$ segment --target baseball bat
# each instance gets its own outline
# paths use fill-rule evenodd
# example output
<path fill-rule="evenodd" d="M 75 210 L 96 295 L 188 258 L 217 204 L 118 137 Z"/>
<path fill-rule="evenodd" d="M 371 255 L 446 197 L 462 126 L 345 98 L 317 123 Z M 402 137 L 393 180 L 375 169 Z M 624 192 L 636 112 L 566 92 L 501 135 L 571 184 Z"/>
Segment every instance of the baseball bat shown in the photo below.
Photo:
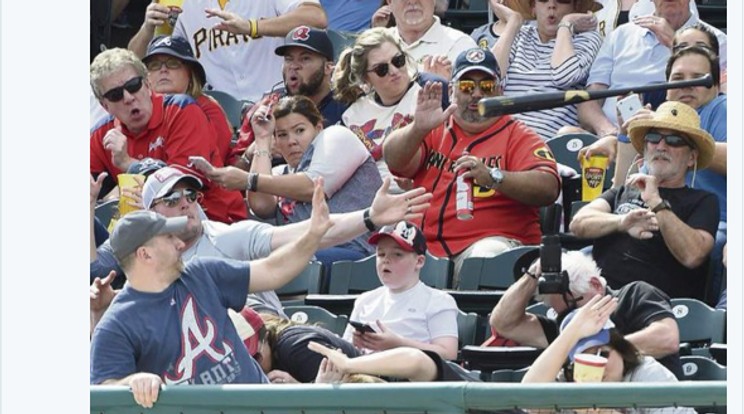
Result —
<path fill-rule="evenodd" d="M 495 116 L 534 111 L 570 105 L 588 101 L 623 95 L 630 93 L 639 93 L 698 86 L 713 87 L 713 81 L 710 73 L 704 76 L 696 79 L 681 81 L 675 81 L 631 87 L 592 91 L 582 90 L 569 90 L 562 92 L 514 96 L 500 96 L 481 99 L 478 104 L 478 109 L 481 116 Z"/>

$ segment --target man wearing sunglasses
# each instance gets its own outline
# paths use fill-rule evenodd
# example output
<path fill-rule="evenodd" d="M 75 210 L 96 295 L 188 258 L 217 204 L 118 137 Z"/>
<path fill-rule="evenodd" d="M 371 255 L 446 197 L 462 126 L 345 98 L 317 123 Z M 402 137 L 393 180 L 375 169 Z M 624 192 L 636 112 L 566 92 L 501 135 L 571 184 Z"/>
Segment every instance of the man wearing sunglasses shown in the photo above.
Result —
<path fill-rule="evenodd" d="M 413 179 L 415 185 L 422 185 L 435 195 L 421 225 L 430 251 L 436 256 L 453 258 L 455 265 L 455 283 L 459 282 L 459 271 L 466 257 L 491 257 L 503 251 L 524 244 L 540 244 L 539 207 L 553 203 L 559 194 L 560 181 L 552 154 L 533 130 L 509 116 L 486 118 L 480 115 L 477 108 L 479 99 L 501 95 L 500 74 L 494 55 L 488 50 L 474 48 L 459 54 L 454 67 L 450 92 L 454 104 L 444 111 L 441 106 L 442 84 L 427 83 L 419 93 L 413 123 L 391 133 L 383 146 L 384 158 L 393 174 Z M 456 177 L 460 174 L 472 181 L 473 217 L 470 221 L 456 218 Z"/>
<path fill-rule="evenodd" d="M 214 131 L 204 113 L 193 98 L 184 94 L 162 95 L 152 92 L 147 81 L 147 68 L 131 51 L 116 48 L 100 53 L 90 66 L 90 79 L 93 89 L 101 104 L 111 116 L 103 118 L 92 130 L 90 141 L 90 173 L 95 176 L 103 172 L 109 173 L 101 195 L 108 194 L 115 184 L 116 175 L 127 171 L 133 162 L 149 157 L 161 160 L 168 164 L 187 165 L 189 156 L 203 156 L 216 165 L 222 165 Z M 247 218 L 247 209 L 239 191 L 228 191 L 218 186 L 210 186 L 205 192 L 204 206 L 208 216 L 212 219 L 229 223 Z"/>
<path fill-rule="evenodd" d="M 111 246 L 118 262 L 126 272 L 128 282 L 114 300 L 93 333 L 90 355 L 90 384 L 130 385 L 136 403 L 150 409 L 157 400 L 161 385 L 196 384 L 224 384 L 269 383 L 257 362 L 249 355 L 228 314 L 227 310 L 241 311 L 248 293 L 276 289 L 288 283 L 302 271 L 317 249 L 322 238 L 334 224 L 328 214 L 321 179 L 316 184 L 313 196 L 313 209 L 309 224 L 295 239 L 265 258 L 249 262 L 230 260 L 196 259 L 184 265 L 181 256 L 186 244 L 176 235 L 187 230 L 189 218 L 184 216 L 167 218 L 153 211 L 138 211 L 128 214 L 118 222 L 111 235 Z"/>
<path fill-rule="evenodd" d="M 612 288 L 618 288 L 635 280 L 643 280 L 661 289 L 672 298 L 685 297 L 703 300 L 707 284 L 709 255 L 712 249 L 719 221 L 718 197 L 707 191 L 687 187 L 685 183 L 687 172 L 705 169 L 711 164 L 715 150 L 714 141 L 710 134 L 700 128 L 700 120 L 696 110 L 683 103 L 670 101 L 661 105 L 650 118 L 632 120 L 629 125 L 629 135 L 633 146 L 643 157 L 647 172 L 630 175 L 623 187 L 610 189 L 579 211 L 571 222 L 570 229 L 578 237 L 594 239 L 593 255 Z"/>

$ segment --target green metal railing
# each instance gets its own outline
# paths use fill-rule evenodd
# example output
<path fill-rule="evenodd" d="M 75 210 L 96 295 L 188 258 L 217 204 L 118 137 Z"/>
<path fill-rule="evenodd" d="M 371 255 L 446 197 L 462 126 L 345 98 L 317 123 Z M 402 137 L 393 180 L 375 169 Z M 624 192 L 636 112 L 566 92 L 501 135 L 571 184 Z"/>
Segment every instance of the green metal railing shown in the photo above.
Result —
<path fill-rule="evenodd" d="M 90 414 L 128 414 L 145 412 L 155 414 L 223 414 L 239 413 L 250 414 L 322 414 L 334 413 L 353 414 L 382 413 L 388 414 L 419 413 L 435 414 L 492 411 L 516 408 L 533 409 L 548 409 L 582 407 L 634 407 L 707 406 L 726 407 L 726 383 L 722 381 L 661 383 L 547 384 L 475 383 L 452 382 L 324 385 L 318 384 L 284 385 L 174 386 L 161 391 L 158 401 L 152 409 L 145 409 L 135 404 L 131 392 L 124 386 L 92 386 L 90 393 Z"/>

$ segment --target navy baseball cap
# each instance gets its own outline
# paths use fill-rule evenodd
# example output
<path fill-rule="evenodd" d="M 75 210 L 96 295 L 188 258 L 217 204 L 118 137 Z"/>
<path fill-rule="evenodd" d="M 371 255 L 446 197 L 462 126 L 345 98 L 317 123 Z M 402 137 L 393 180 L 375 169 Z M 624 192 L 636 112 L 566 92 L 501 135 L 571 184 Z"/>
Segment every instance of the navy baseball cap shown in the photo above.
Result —
<path fill-rule="evenodd" d="M 161 35 L 152 39 L 148 45 L 146 54 L 141 60 L 146 64 L 151 57 L 158 54 L 163 54 L 173 56 L 191 64 L 195 71 L 202 85 L 206 84 L 206 76 L 204 68 L 195 57 L 192 49 L 189 43 L 186 39 L 179 37 L 174 37 L 166 35 Z"/>
<path fill-rule="evenodd" d="M 141 174 L 147 176 L 156 171 L 167 166 L 167 164 L 161 160 L 153 158 L 148 157 L 131 163 L 127 171 L 128 174 Z"/>
<path fill-rule="evenodd" d="M 425 254 L 427 249 L 425 237 L 420 229 L 413 223 L 406 221 L 401 221 L 393 225 L 383 226 L 379 231 L 371 236 L 368 240 L 370 244 L 374 245 L 378 243 L 380 238 L 385 237 L 391 237 L 403 250 L 420 254 Z"/>
<path fill-rule="evenodd" d="M 476 70 L 482 71 L 498 79 L 501 78 L 500 70 L 494 54 L 489 50 L 476 47 L 461 52 L 458 56 L 453 67 L 452 78 L 453 82 L 458 80 L 463 75 L 468 72 Z"/>
<path fill-rule="evenodd" d="M 301 47 L 310 50 L 319 54 L 331 61 L 334 61 L 334 50 L 333 45 L 328 34 L 325 30 L 318 29 L 306 26 L 299 26 L 288 33 L 285 38 L 284 44 L 275 49 L 275 55 L 284 56 L 288 48 L 293 47 Z"/>

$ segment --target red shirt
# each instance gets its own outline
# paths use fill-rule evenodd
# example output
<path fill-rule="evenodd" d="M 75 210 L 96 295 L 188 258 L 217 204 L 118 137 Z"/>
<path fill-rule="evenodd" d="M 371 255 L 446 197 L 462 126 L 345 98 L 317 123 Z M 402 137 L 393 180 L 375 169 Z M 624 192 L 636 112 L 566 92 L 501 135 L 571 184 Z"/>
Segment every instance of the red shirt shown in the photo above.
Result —
<path fill-rule="evenodd" d="M 106 171 L 113 178 L 123 172 L 114 165 L 110 151 L 103 148 L 103 138 L 110 129 L 118 128 L 127 138 L 127 151 L 130 157 L 139 160 L 149 157 L 161 160 L 170 165 L 188 166 L 188 157 L 200 155 L 211 161 L 214 166 L 222 166 L 213 131 L 204 113 L 192 98 L 186 95 L 161 95 L 154 92 L 151 96 L 153 106 L 152 115 L 145 130 L 137 134 L 130 131 L 117 119 L 110 117 L 92 131 L 90 139 L 90 173 L 95 174 Z M 209 181 L 202 179 L 205 184 L 203 208 L 210 219 L 229 223 L 247 218 L 247 210 L 240 191 L 227 191 L 217 186 L 209 186 Z"/>
<path fill-rule="evenodd" d="M 416 186 L 423 186 L 434 194 L 430 207 L 425 213 L 421 226 L 431 253 L 437 256 L 452 256 L 461 252 L 478 240 L 492 236 L 503 236 L 519 240 L 525 244 L 539 244 L 541 236 L 538 207 L 529 206 L 505 196 L 497 191 L 473 184 L 473 219 L 465 221 L 457 219 L 455 204 L 455 184 L 454 163 L 465 151 L 480 158 L 488 168 L 497 167 L 506 171 L 523 171 L 539 169 L 551 174 L 560 182 L 555 162 L 551 152 L 535 132 L 520 122 L 508 116 L 502 116 L 488 129 L 476 135 L 470 135 L 461 129 L 456 123 L 451 121 L 431 131 L 421 144 L 422 156 L 418 170 L 412 177 Z"/>

